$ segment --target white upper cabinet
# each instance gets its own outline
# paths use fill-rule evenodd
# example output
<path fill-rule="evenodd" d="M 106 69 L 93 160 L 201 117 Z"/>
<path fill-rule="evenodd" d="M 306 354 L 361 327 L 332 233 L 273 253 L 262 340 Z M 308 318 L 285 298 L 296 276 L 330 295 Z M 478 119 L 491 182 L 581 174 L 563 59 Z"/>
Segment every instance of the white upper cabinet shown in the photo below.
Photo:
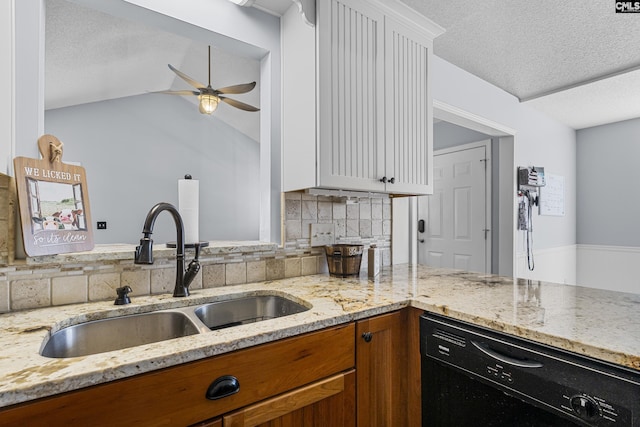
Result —
<path fill-rule="evenodd" d="M 431 53 L 434 24 L 404 6 L 391 8 L 383 3 L 359 0 L 322 0 L 317 3 L 317 23 L 315 29 L 305 24 L 292 7 L 283 18 L 283 177 L 284 191 L 315 187 L 406 194 L 428 194 L 432 192 L 432 105 L 429 87 L 429 66 Z"/>
<path fill-rule="evenodd" d="M 353 0 L 322 0 L 317 3 L 318 71 L 318 114 L 319 186 L 324 187 L 385 192 L 385 184 L 380 181 L 385 175 L 385 120 L 384 15 L 365 1 Z"/>
<path fill-rule="evenodd" d="M 386 187 L 391 192 L 415 194 L 432 194 L 433 141 L 432 100 L 429 85 L 429 66 L 432 41 L 421 36 L 401 23 L 390 18 L 385 18 L 385 130 L 386 152 L 385 175 L 395 183 Z"/>

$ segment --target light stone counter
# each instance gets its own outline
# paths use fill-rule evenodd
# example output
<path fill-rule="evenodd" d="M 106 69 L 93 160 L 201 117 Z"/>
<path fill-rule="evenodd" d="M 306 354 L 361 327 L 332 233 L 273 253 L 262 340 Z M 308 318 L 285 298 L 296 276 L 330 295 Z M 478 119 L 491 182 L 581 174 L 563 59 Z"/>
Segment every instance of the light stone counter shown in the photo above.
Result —
<path fill-rule="evenodd" d="M 62 264 L 84 262 L 128 260 L 132 259 L 136 245 L 128 244 L 100 244 L 90 251 L 32 257 L 27 257 L 25 261 L 26 265 L 33 265 Z M 201 256 L 231 254 L 236 253 L 266 251 L 275 251 L 278 245 L 274 243 L 255 241 L 209 241 L 207 246 L 201 248 Z M 168 248 L 165 244 L 156 244 L 154 247 L 154 258 L 164 258 L 175 257 L 176 248 Z M 187 249 L 187 251 L 193 251 L 193 249 Z"/>
<path fill-rule="evenodd" d="M 187 362 L 395 310 L 408 305 L 435 312 L 632 368 L 640 371 L 640 295 L 604 291 L 588 288 L 537 282 L 423 267 L 398 266 L 384 270 L 374 281 L 366 278 L 340 280 L 324 275 L 307 276 L 275 281 L 197 290 L 189 298 L 174 298 L 170 295 L 138 297 L 131 295 L 133 302 L 126 306 L 114 306 L 112 301 L 55 307 L 0 315 L 0 406 L 5 406 Z M 62 327 L 91 320 L 208 302 L 235 295 L 265 293 L 286 296 L 312 305 L 309 311 L 281 318 L 90 356 L 62 359 L 40 357 L 39 352 L 46 337 Z"/>

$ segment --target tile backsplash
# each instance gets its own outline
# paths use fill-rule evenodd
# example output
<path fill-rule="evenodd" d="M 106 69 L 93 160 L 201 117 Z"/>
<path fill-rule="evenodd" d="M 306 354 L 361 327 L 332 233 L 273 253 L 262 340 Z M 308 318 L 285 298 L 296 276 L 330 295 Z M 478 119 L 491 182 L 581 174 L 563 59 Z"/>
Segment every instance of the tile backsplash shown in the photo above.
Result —
<path fill-rule="evenodd" d="M 203 288 L 272 280 L 328 272 L 323 247 L 311 247 L 310 230 L 312 223 L 334 224 L 335 243 L 364 244 L 366 249 L 373 244 L 379 246 L 383 265 L 391 265 L 391 204 L 388 198 L 344 198 L 310 195 L 303 192 L 293 192 L 284 194 L 283 220 L 284 243 L 282 247 L 272 244 L 240 245 L 232 250 L 204 251 L 200 258 L 202 269 L 190 287 L 195 290 Z M 33 308 L 115 299 L 117 288 L 128 284 L 133 290 L 131 297 L 172 292 L 175 282 L 175 257 L 158 255 L 153 265 L 134 265 L 132 245 L 123 245 L 124 256 L 113 256 L 114 248 L 106 245 L 88 253 L 80 253 L 76 256 L 60 256 L 49 259 L 37 259 L 9 261 L 0 257 L 0 313 Z M 363 253 L 362 270 L 366 271 L 367 257 Z M 185 258 L 190 259 L 194 254 L 188 250 Z M 7 251 L 0 250 L 0 254 L 6 256 Z M 0 227 L 3 219 L 0 211 Z"/>
<path fill-rule="evenodd" d="M 376 245 L 380 250 L 382 258 L 382 265 L 391 265 L 391 199 L 384 197 L 369 197 L 355 198 L 320 196 L 313 195 L 302 192 L 289 192 L 284 195 L 284 231 L 285 251 L 309 250 L 323 257 L 324 251 L 323 247 L 311 247 L 311 224 L 320 223 L 333 224 L 335 243 L 360 244 L 365 245 L 365 251 L 372 245 Z M 361 269 L 367 269 L 367 257 L 363 255 L 362 265 Z"/>

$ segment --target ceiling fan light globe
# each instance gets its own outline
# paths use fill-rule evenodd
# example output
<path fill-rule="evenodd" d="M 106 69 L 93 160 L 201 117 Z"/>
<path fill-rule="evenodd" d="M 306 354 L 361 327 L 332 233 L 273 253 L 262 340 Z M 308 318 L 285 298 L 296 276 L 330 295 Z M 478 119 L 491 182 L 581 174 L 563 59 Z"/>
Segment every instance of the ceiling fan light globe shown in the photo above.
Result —
<path fill-rule="evenodd" d="M 205 114 L 211 115 L 217 108 L 219 102 L 219 98 L 217 96 L 209 94 L 204 94 L 199 96 L 199 109 L 200 113 Z"/>

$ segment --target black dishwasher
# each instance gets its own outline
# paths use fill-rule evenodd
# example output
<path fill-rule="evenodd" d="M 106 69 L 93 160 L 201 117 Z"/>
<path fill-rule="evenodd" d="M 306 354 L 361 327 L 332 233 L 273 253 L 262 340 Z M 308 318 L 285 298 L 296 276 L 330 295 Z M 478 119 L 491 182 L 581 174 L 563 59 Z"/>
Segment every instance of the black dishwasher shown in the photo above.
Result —
<path fill-rule="evenodd" d="M 420 338 L 422 369 L 422 399 L 423 427 L 550 427 L 554 426 L 627 427 L 640 427 L 640 372 L 604 362 L 431 313 L 425 313 L 420 319 Z"/>

